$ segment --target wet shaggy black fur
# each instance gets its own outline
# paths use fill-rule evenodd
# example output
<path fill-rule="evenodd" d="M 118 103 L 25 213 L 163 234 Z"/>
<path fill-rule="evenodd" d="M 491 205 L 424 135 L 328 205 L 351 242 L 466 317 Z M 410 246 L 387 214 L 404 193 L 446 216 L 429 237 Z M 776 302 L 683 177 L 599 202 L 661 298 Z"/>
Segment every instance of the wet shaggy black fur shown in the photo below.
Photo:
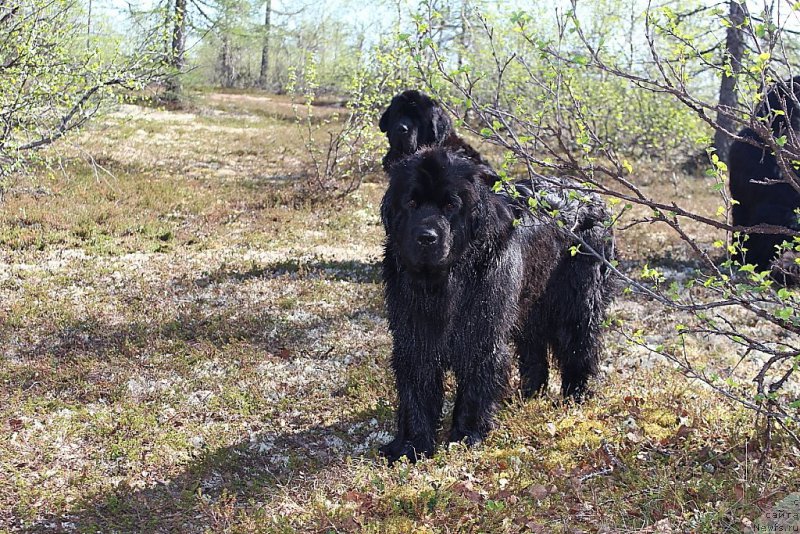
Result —
<path fill-rule="evenodd" d="M 390 147 L 382 162 L 384 170 L 388 171 L 391 165 L 408 155 L 413 154 L 423 147 L 442 146 L 484 165 L 489 165 L 478 152 L 454 131 L 452 121 L 446 112 L 437 101 L 417 90 L 407 90 L 393 97 L 389 106 L 382 115 L 379 122 L 380 130 L 386 134 Z"/>
<path fill-rule="evenodd" d="M 752 145 L 745 141 L 736 140 L 731 145 L 729 155 L 730 187 L 731 196 L 739 202 L 732 207 L 732 221 L 733 225 L 752 226 L 764 223 L 778 225 L 800 230 L 795 210 L 800 206 L 800 195 L 785 179 L 775 156 L 770 149 Z M 791 87 L 796 97 L 800 97 L 800 76 L 785 82 L 786 87 L 776 85 L 768 90 L 766 100 L 755 113 L 760 117 L 770 117 L 773 137 L 785 135 L 789 127 L 800 133 L 800 112 L 795 104 L 787 87 Z M 740 261 L 757 265 L 760 270 L 769 269 L 776 254 L 776 246 L 789 238 L 781 235 L 753 233 L 743 245 L 747 250 Z M 746 128 L 737 133 L 741 137 L 757 141 L 760 146 L 764 141 L 752 128 Z M 774 110 L 784 111 L 775 115 Z"/>
<path fill-rule="evenodd" d="M 579 400 L 587 391 L 588 380 L 597 372 L 601 341 L 601 324 L 611 297 L 611 285 L 605 264 L 588 253 L 569 254 L 575 240 L 551 221 L 543 222 L 527 216 L 516 226 L 510 198 L 493 193 L 486 181 L 487 168 L 444 148 L 430 148 L 419 152 L 390 167 L 390 184 L 382 202 L 381 212 L 386 235 L 383 275 L 390 330 L 393 335 L 392 365 L 398 394 L 397 433 L 393 441 L 380 450 L 392 462 L 405 455 L 412 461 L 433 453 L 443 405 L 443 374 L 450 369 L 458 382 L 449 441 L 479 442 L 491 429 L 498 406 L 508 388 L 511 342 L 517 348 L 523 394 L 528 397 L 545 390 L 549 372 L 548 351 L 561 370 L 563 396 Z M 567 201 L 568 196 L 553 193 L 546 196 L 587 245 L 611 258 L 613 253 L 611 232 L 604 224 L 609 214 L 597 197 L 590 197 L 591 210 L 578 207 L 579 201 Z"/>

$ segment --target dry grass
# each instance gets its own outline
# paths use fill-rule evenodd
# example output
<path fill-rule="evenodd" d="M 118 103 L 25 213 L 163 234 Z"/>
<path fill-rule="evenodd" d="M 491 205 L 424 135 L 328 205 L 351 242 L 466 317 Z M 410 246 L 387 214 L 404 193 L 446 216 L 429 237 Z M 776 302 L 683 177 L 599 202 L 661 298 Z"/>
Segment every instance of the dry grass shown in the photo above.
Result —
<path fill-rule="evenodd" d="M 419 465 L 387 468 L 374 452 L 392 433 L 393 390 L 386 362 L 391 344 L 384 319 L 378 260 L 383 236 L 377 211 L 384 184 L 368 183 L 354 196 L 327 206 L 303 204 L 293 185 L 305 162 L 293 124 L 262 95 L 206 94 L 191 112 L 167 112 L 127 106 L 83 133 L 81 151 L 62 145 L 65 167 L 28 176 L 5 198 L 0 223 L 0 529 L 13 531 L 225 532 L 735 532 L 746 530 L 799 483 L 797 449 L 778 442 L 772 460 L 757 469 L 751 417 L 610 331 L 598 396 L 582 407 L 564 407 L 551 397 L 527 403 L 511 398 L 498 429 L 484 445 L 471 450 L 456 446 Z M 619 236 L 626 269 L 633 274 L 646 262 L 670 267 L 676 277 L 692 263 L 688 250 L 662 229 L 636 226 Z M 622 295 L 613 312 L 657 341 L 679 321 L 641 298 Z M 679 176 L 683 201 L 712 214 L 718 204 L 705 180 Z M 730 364 L 730 348 L 717 339 L 691 342 L 693 356 L 719 368 Z M 672 182 L 644 172 L 639 178 L 660 195 L 674 195 Z M 92 167 L 89 155 L 111 174 Z M 719 236 L 700 235 L 707 245 Z"/>

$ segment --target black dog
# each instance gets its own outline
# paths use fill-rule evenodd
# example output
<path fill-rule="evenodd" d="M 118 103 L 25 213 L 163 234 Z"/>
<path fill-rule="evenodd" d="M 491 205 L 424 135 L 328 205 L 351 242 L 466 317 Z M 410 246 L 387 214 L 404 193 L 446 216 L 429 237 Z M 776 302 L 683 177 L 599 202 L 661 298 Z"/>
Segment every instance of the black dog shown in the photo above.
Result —
<path fill-rule="evenodd" d="M 551 221 L 543 222 L 527 215 L 515 226 L 510 197 L 493 194 L 485 176 L 493 171 L 460 154 L 441 148 L 430 148 L 404 159 L 390 168 L 390 184 L 382 202 L 381 213 L 387 236 L 383 266 L 386 302 L 393 339 L 392 363 L 398 393 L 397 436 L 380 450 L 392 462 L 405 455 L 414 462 L 420 455 L 432 455 L 443 404 L 443 374 L 452 368 L 458 382 L 450 440 L 477 443 L 492 429 L 494 415 L 508 385 L 509 341 L 517 347 L 523 394 L 530 396 L 544 391 L 548 380 L 548 350 L 561 369 L 563 396 L 579 399 L 587 392 L 587 380 L 597 372 L 601 341 L 600 330 L 612 289 L 605 264 L 583 248 L 581 253 L 570 254 L 577 241 Z M 588 246 L 610 259 L 613 254 L 610 230 L 604 224 L 609 215 L 596 195 L 588 197 L 593 209 L 580 209 L 571 197 L 552 194 L 545 199 Z"/>
<path fill-rule="evenodd" d="M 459 152 L 464 156 L 484 165 L 489 165 L 478 152 L 462 138 L 454 132 L 452 121 L 440 104 L 423 93 L 416 90 L 407 90 L 395 96 L 381 117 L 379 123 L 380 130 L 386 134 L 390 145 L 389 150 L 382 160 L 383 168 L 388 171 L 391 165 L 408 155 L 413 154 L 423 147 L 440 146 Z"/>
<path fill-rule="evenodd" d="M 787 181 L 773 152 L 768 148 L 763 148 L 764 141 L 752 128 L 745 128 L 738 133 L 739 137 L 756 141 L 759 147 L 738 139 L 731 144 L 729 155 L 730 185 L 731 197 L 739 202 L 732 207 L 732 221 L 733 225 L 752 226 L 760 224 L 772 224 L 800 230 L 795 210 L 800 207 L 800 195 Z M 800 113 L 791 95 L 792 91 L 796 98 L 800 97 L 800 76 L 772 87 L 767 91 L 767 98 L 755 112 L 758 117 L 771 119 L 772 135 L 776 138 L 787 134 L 789 128 L 800 133 Z M 769 269 L 776 254 L 776 247 L 786 240 L 792 241 L 790 237 L 776 234 L 763 234 L 753 233 L 743 245 L 747 249 L 743 257 L 739 255 L 739 262 L 755 264 L 760 270 Z"/>

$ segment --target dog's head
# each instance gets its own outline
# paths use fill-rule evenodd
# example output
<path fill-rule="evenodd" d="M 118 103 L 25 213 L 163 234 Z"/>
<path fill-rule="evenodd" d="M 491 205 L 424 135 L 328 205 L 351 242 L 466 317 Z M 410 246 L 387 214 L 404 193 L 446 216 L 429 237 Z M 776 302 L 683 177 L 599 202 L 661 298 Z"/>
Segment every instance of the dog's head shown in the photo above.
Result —
<path fill-rule="evenodd" d="M 380 130 L 386 134 L 390 144 L 390 150 L 394 152 L 399 156 L 412 154 L 423 147 L 441 144 L 451 132 L 452 126 L 451 120 L 445 111 L 437 102 L 426 95 L 416 90 L 407 90 L 395 96 L 386 110 L 381 117 L 379 124 Z"/>
<path fill-rule="evenodd" d="M 513 216 L 507 204 L 491 192 L 486 184 L 486 173 L 491 171 L 483 166 L 443 148 L 428 148 L 404 159 L 390 169 L 390 184 L 382 202 L 381 213 L 388 240 L 387 245 L 396 255 L 401 265 L 414 275 L 435 277 L 447 272 L 449 268 L 490 232 L 503 233 L 512 227 Z"/>

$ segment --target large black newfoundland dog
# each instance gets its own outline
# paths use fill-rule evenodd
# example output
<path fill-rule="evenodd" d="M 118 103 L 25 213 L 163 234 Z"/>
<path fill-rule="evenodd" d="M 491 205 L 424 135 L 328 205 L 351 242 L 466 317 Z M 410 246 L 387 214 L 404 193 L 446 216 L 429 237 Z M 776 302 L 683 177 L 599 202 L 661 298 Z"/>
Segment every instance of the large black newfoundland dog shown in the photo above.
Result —
<path fill-rule="evenodd" d="M 773 152 L 768 148 L 763 147 L 764 140 L 751 128 L 746 128 L 737 133 L 741 137 L 755 141 L 759 146 L 738 140 L 731 144 L 729 155 L 730 187 L 731 196 L 738 202 L 732 207 L 732 221 L 734 225 L 753 226 L 763 223 L 777 225 L 800 230 L 800 225 L 795 210 L 800 207 L 800 195 L 787 181 Z M 756 111 L 756 115 L 771 121 L 772 134 L 776 139 L 786 134 L 791 129 L 800 133 L 800 113 L 794 101 L 800 97 L 800 76 L 780 84 L 772 86 L 767 92 L 767 98 Z M 762 270 L 769 269 L 776 254 L 776 247 L 789 238 L 782 235 L 752 233 L 744 244 L 746 251 L 740 261 L 757 265 Z M 790 270 L 797 267 L 789 264 Z"/>
<path fill-rule="evenodd" d="M 383 168 L 388 171 L 391 165 L 408 155 L 416 153 L 421 148 L 431 146 L 442 146 L 488 166 L 486 160 L 470 145 L 462 138 L 455 133 L 451 119 L 437 101 L 416 90 L 407 90 L 395 96 L 381 117 L 379 123 L 380 130 L 386 134 L 390 145 L 389 150 L 382 160 Z"/>
<path fill-rule="evenodd" d="M 587 380 L 597 372 L 601 327 L 612 289 L 605 264 L 587 251 L 589 247 L 610 259 L 613 255 L 612 237 L 605 223 L 608 213 L 597 196 L 589 196 L 588 204 L 554 190 L 541 199 L 584 242 L 573 256 L 578 241 L 555 222 L 526 215 L 516 224 L 511 198 L 492 193 L 486 175 L 493 171 L 456 151 L 435 147 L 422 150 L 390 166 L 390 184 L 382 202 L 381 213 L 387 237 L 383 265 L 387 310 L 393 338 L 392 362 L 398 394 L 397 433 L 395 439 L 380 450 L 392 462 L 405 455 L 412 461 L 433 453 L 443 405 L 443 374 L 450 369 L 456 374 L 457 386 L 450 440 L 477 443 L 492 429 L 494 415 L 509 383 L 510 343 L 516 344 L 523 392 L 527 397 L 543 391 L 548 381 L 548 351 L 560 368 L 563 396 L 579 399 L 587 392 Z"/>

